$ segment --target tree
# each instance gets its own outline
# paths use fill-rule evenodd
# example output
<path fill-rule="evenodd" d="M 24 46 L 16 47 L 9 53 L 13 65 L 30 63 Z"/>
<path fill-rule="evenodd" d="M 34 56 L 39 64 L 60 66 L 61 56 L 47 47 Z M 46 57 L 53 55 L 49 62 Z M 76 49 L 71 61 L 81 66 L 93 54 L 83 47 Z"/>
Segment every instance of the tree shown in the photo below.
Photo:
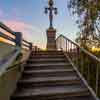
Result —
<path fill-rule="evenodd" d="M 82 35 L 82 38 L 85 39 L 85 40 L 91 38 L 89 37 L 93 38 L 91 39 L 98 38 L 99 41 L 100 39 L 100 32 L 99 28 L 100 24 L 100 0 L 69 0 L 68 3 L 68 8 L 71 10 L 72 14 L 77 16 L 78 20 L 76 21 L 79 26 L 81 35 Z M 98 37 L 99 35 L 99 39 Z"/>

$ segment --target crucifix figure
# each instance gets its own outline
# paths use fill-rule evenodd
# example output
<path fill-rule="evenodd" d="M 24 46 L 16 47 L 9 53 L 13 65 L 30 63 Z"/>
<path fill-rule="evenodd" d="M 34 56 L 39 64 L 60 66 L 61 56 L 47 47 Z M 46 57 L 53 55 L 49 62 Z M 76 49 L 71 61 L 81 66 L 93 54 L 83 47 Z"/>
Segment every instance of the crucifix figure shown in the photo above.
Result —
<path fill-rule="evenodd" d="M 46 7 L 45 10 L 46 15 L 49 11 L 49 16 L 50 24 L 49 28 L 53 28 L 53 10 L 55 15 L 56 13 L 57 15 L 57 8 L 53 7 L 54 3 L 53 0 L 49 0 L 48 3 L 49 7 Z"/>

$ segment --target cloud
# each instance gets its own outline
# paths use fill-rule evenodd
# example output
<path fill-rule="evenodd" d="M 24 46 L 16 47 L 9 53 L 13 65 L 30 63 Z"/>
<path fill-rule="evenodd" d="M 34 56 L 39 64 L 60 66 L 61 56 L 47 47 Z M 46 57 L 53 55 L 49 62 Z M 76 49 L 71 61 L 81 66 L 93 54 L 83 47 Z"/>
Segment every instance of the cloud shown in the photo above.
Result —
<path fill-rule="evenodd" d="M 40 32 L 38 28 L 32 25 L 19 21 L 12 20 L 8 20 L 3 22 L 14 31 L 17 32 L 22 32 L 23 38 L 31 42 L 35 42 L 33 43 L 35 44 L 42 48 L 45 48 L 45 44 L 42 39 L 43 36 L 42 32 L 41 31 Z"/>
<path fill-rule="evenodd" d="M 20 21 L 8 20 L 9 21 L 4 21 L 4 22 L 9 28 L 10 26 L 12 30 L 13 29 L 15 31 L 23 31 L 24 29 L 27 30 L 25 29 L 29 30 L 30 29 L 34 31 L 37 31 L 37 28 L 32 26 L 33 25 L 27 24 L 25 23 Z"/>

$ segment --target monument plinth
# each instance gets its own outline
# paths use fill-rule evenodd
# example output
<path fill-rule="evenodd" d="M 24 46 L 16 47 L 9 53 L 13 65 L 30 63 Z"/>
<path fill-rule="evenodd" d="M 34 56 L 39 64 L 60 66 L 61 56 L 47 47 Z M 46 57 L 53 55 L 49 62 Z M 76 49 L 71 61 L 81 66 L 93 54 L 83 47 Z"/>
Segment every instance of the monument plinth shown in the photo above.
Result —
<path fill-rule="evenodd" d="M 47 32 L 47 50 L 56 50 L 56 40 L 55 42 L 56 36 L 56 29 L 52 28 L 51 28 L 47 29 L 47 30 L 46 34 Z"/>
<path fill-rule="evenodd" d="M 49 0 L 48 5 L 50 6 L 45 8 L 45 11 L 46 15 L 49 11 L 49 15 L 50 25 L 46 32 L 47 36 L 47 50 L 56 50 L 56 40 L 55 42 L 56 36 L 56 29 L 53 28 L 53 10 L 55 15 L 56 13 L 57 15 L 57 8 L 56 8 L 53 6 L 54 4 L 53 0 Z"/>

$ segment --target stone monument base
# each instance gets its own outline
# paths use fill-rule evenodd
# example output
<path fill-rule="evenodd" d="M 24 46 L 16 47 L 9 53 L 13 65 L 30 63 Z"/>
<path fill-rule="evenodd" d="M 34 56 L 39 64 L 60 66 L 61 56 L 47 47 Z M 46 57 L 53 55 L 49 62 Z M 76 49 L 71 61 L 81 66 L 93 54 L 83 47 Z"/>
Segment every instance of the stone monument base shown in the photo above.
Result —
<path fill-rule="evenodd" d="M 56 30 L 53 28 L 49 28 L 47 31 L 47 50 L 51 51 L 52 50 L 56 50 L 56 39 L 55 41 L 56 35 Z"/>

